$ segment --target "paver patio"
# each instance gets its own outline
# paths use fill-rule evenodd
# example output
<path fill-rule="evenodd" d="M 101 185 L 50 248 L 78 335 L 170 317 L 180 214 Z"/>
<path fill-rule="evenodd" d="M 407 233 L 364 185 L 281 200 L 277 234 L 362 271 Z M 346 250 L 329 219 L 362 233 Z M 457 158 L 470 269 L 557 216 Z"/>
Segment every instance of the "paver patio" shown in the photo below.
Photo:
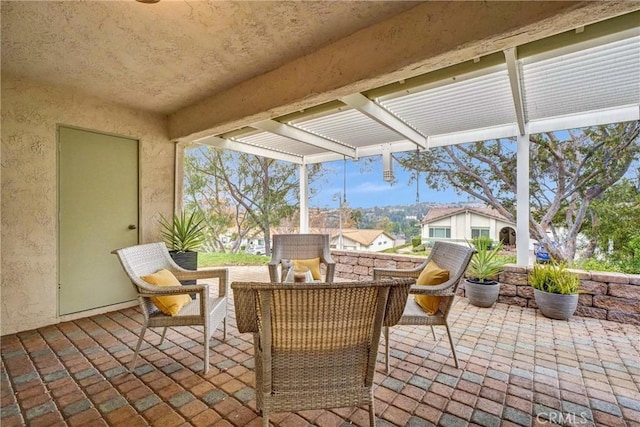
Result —
<path fill-rule="evenodd" d="M 429 329 L 414 327 L 392 328 L 392 367 L 389 376 L 384 372 L 383 355 L 379 353 L 375 395 L 378 425 L 421 426 L 538 426 L 561 425 L 640 426 L 640 327 L 576 316 L 568 322 L 545 319 L 536 310 L 500 304 L 488 310 L 469 305 L 465 298 L 457 298 L 449 320 L 462 369 L 455 369 L 443 329 L 435 328 L 438 341 L 434 342 Z M 141 315 L 135 307 L 1 337 L 1 426 L 132 426 L 143 425 L 170 426 L 259 426 L 261 420 L 255 409 L 252 335 L 237 333 L 232 308 L 226 342 L 220 342 L 222 331 L 214 333 L 211 356 L 212 366 L 207 376 L 202 374 L 202 334 L 198 328 L 185 327 L 168 330 L 164 345 L 157 347 L 145 343 L 135 373 L 127 373 L 140 326 Z M 272 418 L 274 426 L 321 426 L 368 425 L 368 414 L 362 407 L 275 414 Z M 267 280 L 267 267 L 230 267 L 231 281 Z M 147 332 L 146 342 L 159 343 L 159 330 Z"/>

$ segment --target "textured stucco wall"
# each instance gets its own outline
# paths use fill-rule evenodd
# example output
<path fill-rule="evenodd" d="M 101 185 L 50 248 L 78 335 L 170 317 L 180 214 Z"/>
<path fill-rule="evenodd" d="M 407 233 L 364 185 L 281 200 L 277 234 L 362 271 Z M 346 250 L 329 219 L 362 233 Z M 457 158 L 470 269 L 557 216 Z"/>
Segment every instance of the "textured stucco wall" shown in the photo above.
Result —
<path fill-rule="evenodd" d="M 143 242 L 159 239 L 156 217 L 160 214 L 169 215 L 173 209 L 174 191 L 174 144 L 168 140 L 166 117 L 132 110 L 55 88 L 43 86 L 3 75 L 1 98 L 2 136 L 1 201 L 2 218 L 1 239 L 1 291 L 0 331 L 2 335 L 58 322 L 57 314 L 57 182 L 56 125 L 63 124 L 140 139 L 140 170 L 141 238 Z"/>

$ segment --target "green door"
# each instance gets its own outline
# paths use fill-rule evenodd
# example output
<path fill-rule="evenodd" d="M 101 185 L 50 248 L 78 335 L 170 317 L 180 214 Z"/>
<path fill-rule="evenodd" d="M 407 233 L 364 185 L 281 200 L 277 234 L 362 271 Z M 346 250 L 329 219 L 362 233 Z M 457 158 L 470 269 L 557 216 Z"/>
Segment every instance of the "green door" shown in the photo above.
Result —
<path fill-rule="evenodd" d="M 136 299 L 136 294 L 114 255 L 110 253 L 114 249 L 138 244 L 139 193 L 138 188 L 138 141 L 131 139 L 60 126 L 59 134 L 59 314 L 64 315 Z"/>

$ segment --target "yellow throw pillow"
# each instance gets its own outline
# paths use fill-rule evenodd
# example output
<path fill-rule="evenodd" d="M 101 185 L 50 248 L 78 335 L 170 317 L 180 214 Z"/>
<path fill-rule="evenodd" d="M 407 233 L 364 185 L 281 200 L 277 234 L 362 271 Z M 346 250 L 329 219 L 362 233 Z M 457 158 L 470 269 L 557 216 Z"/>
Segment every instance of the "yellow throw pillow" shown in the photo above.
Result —
<path fill-rule="evenodd" d="M 320 263 L 320 258 L 312 258 L 314 259 L 292 260 L 294 269 L 300 269 L 300 267 L 307 267 L 311 273 L 314 280 L 321 280 Z"/>
<path fill-rule="evenodd" d="M 449 271 L 441 268 L 435 263 L 435 262 L 430 261 L 421 273 L 416 281 L 416 285 L 427 286 L 432 286 L 444 283 L 449 279 Z M 414 299 L 427 314 L 435 314 L 438 310 L 441 297 L 428 295 L 415 295 Z"/>
<path fill-rule="evenodd" d="M 153 297 L 152 296 L 151 300 L 157 308 L 167 315 L 176 316 L 185 305 L 191 302 L 191 297 L 187 294 Z M 169 271 L 164 268 L 153 274 L 140 277 L 149 284 L 157 286 L 182 286 L 179 280 Z"/>

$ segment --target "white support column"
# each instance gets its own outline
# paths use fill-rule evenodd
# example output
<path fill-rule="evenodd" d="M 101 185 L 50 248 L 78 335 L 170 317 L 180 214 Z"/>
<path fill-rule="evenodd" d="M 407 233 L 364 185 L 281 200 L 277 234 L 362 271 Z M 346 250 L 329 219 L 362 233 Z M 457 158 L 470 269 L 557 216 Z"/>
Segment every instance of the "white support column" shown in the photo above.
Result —
<path fill-rule="evenodd" d="M 300 202 L 299 209 L 300 213 L 299 217 L 300 223 L 299 225 L 300 233 L 308 233 L 309 227 L 308 192 L 308 173 L 306 164 L 303 163 L 299 168 L 299 172 L 300 192 L 299 196 Z"/>
<path fill-rule="evenodd" d="M 530 204 L 529 181 L 529 158 L 530 148 L 529 133 L 517 137 L 517 202 L 517 222 L 516 229 L 517 264 L 520 266 L 526 266 L 530 265 L 529 247 L 529 226 Z"/>

